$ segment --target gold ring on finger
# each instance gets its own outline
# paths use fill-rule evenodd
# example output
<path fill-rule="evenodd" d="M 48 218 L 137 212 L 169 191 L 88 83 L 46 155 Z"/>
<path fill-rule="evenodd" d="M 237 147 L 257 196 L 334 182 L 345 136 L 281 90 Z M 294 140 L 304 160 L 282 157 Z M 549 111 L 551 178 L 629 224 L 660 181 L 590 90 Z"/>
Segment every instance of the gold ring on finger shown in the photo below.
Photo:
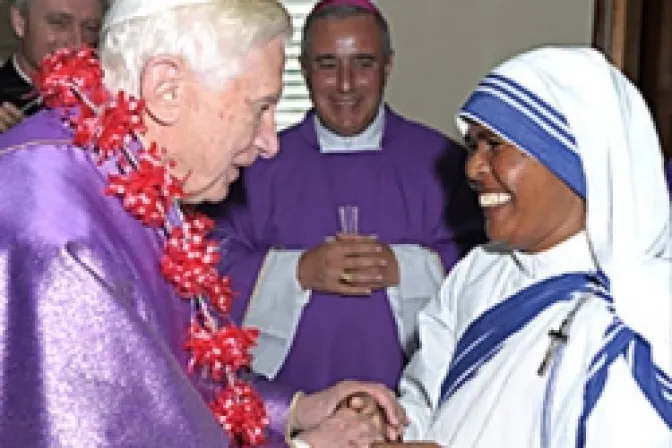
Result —
<path fill-rule="evenodd" d="M 352 282 L 353 278 L 352 275 L 344 271 L 340 274 L 339 280 L 343 282 L 348 283 Z"/>

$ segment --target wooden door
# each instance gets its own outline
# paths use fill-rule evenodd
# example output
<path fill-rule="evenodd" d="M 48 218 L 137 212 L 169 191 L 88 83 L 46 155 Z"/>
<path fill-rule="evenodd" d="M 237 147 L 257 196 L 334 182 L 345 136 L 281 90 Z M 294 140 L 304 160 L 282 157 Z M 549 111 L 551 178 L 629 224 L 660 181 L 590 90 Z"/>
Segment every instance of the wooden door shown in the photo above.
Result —
<path fill-rule="evenodd" d="M 672 0 L 596 0 L 595 11 L 594 45 L 604 51 L 612 61 L 617 66 L 640 88 L 652 111 L 660 136 L 664 152 L 667 157 L 672 157 Z"/>

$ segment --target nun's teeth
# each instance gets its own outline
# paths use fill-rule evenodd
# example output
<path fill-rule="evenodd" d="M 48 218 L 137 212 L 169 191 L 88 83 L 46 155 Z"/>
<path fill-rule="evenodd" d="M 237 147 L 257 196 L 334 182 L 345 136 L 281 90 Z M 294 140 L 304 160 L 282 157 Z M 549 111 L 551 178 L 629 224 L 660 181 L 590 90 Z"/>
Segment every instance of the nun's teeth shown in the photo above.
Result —
<path fill-rule="evenodd" d="M 506 203 L 511 200 L 511 195 L 507 193 L 484 193 L 479 195 L 479 202 L 482 208 L 499 206 Z"/>

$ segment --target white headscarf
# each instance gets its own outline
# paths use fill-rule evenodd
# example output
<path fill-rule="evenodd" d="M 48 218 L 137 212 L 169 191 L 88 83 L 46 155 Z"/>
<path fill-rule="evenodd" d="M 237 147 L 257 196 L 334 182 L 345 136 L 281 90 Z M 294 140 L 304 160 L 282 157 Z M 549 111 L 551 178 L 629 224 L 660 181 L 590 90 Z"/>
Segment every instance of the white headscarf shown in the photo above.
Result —
<path fill-rule="evenodd" d="M 542 48 L 523 54 L 504 63 L 484 79 L 459 112 L 458 125 L 465 134 L 468 119 L 478 122 L 535 157 L 586 200 L 588 237 L 597 265 L 609 276 L 616 311 L 622 320 L 651 343 L 657 363 L 665 370 L 671 371 L 672 295 L 672 244 L 670 202 L 664 177 L 661 148 L 651 116 L 638 90 L 596 50 L 585 48 Z"/>

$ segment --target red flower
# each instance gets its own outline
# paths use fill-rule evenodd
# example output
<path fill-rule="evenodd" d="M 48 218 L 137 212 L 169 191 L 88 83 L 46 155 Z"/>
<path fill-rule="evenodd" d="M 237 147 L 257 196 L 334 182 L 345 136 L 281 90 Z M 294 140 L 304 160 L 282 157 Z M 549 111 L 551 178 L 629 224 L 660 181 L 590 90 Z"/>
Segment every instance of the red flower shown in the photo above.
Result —
<path fill-rule="evenodd" d="M 176 227 L 171 230 L 165 245 L 165 253 L 161 261 L 161 269 L 164 275 L 176 288 L 180 297 L 187 298 L 207 294 L 209 288 L 213 289 L 213 284 L 217 282 L 219 277 L 216 268 L 220 258 L 219 244 L 215 242 L 206 240 L 206 236 L 214 226 L 213 222 L 204 216 L 194 216 L 187 219 L 182 227 Z"/>
<path fill-rule="evenodd" d="M 100 121 L 100 131 L 97 137 L 97 143 L 96 147 L 102 160 L 115 156 L 122 148 L 130 143 L 136 135 L 144 133 L 145 129 L 142 112 L 144 107 L 144 102 L 131 97 L 127 97 L 123 92 L 119 92 L 116 99 L 109 104 L 103 109 Z M 154 148 L 150 148 L 151 153 Z"/>
<path fill-rule="evenodd" d="M 233 440 L 241 440 L 244 446 L 258 446 L 266 442 L 265 428 L 270 422 L 263 401 L 249 383 L 238 380 L 223 389 L 209 405 L 214 415 Z"/>
<path fill-rule="evenodd" d="M 197 322 L 193 322 L 190 328 L 190 333 L 184 347 L 191 353 L 189 368 L 192 373 L 197 368 L 205 369 L 216 382 L 226 380 L 226 375 L 250 366 L 252 357 L 249 351 L 256 343 L 258 336 L 258 329 L 241 328 L 234 325 L 229 325 L 217 330 L 204 328 Z"/>
<path fill-rule="evenodd" d="M 205 285 L 206 294 L 212 307 L 220 313 L 224 315 L 228 315 L 230 311 L 230 308 L 233 297 L 233 293 L 230 278 L 228 277 L 219 277 L 217 280 L 209 284 Z"/>
<path fill-rule="evenodd" d="M 40 66 L 33 76 L 33 82 L 43 99 L 46 106 L 52 108 L 69 108 L 86 106 L 82 97 L 86 97 L 90 103 L 97 106 L 103 104 L 107 98 L 107 94 L 103 86 L 103 72 L 95 52 L 92 48 L 85 47 L 80 49 L 60 49 L 45 57 Z"/>
<path fill-rule="evenodd" d="M 125 208 L 134 216 L 150 227 L 160 227 L 164 225 L 167 212 L 173 204 L 173 200 L 182 197 L 182 191 L 181 182 L 169 172 L 168 168 L 162 164 L 158 156 L 159 152 L 156 145 L 152 144 L 148 150 L 139 152 L 137 156 L 138 159 L 136 169 L 126 174 L 110 175 L 106 193 L 121 196 Z"/>

